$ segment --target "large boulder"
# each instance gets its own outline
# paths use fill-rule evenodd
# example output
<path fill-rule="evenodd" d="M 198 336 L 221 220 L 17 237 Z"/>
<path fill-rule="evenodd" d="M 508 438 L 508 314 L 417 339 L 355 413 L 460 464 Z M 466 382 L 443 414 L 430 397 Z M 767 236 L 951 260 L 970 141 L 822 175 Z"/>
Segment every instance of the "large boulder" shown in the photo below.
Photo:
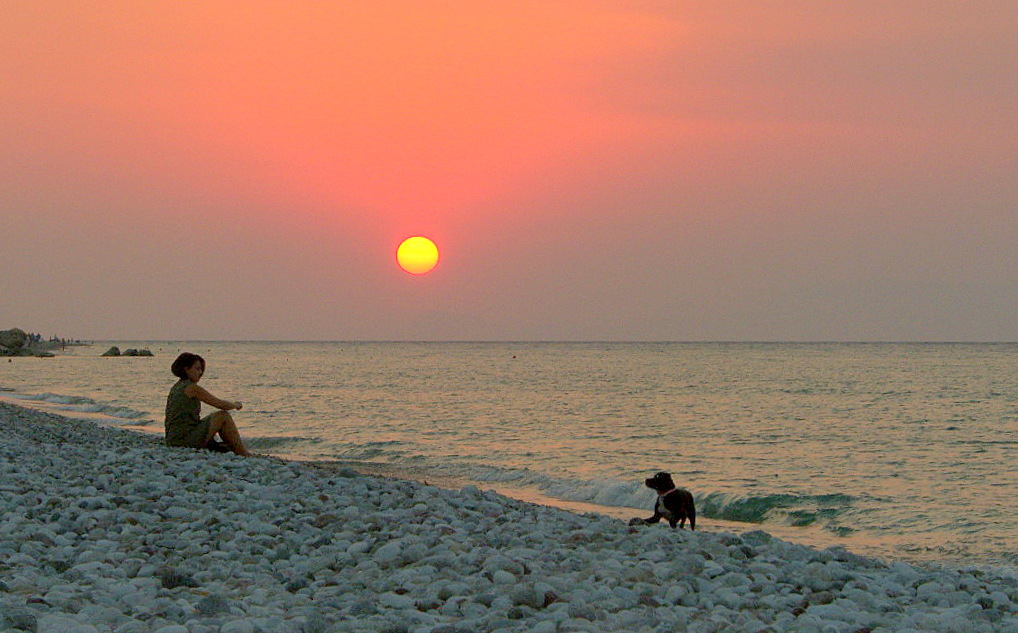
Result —
<path fill-rule="evenodd" d="M 132 348 L 128 348 L 122 351 L 117 346 L 113 346 L 100 356 L 107 357 L 118 357 L 122 356 L 127 357 L 137 357 L 146 356 L 150 357 L 155 355 L 147 348 L 142 349 Z"/>
<path fill-rule="evenodd" d="M 17 328 L 8 330 L 0 331 L 0 347 L 8 349 L 8 353 L 16 353 L 28 344 L 29 337 L 25 332 Z"/>

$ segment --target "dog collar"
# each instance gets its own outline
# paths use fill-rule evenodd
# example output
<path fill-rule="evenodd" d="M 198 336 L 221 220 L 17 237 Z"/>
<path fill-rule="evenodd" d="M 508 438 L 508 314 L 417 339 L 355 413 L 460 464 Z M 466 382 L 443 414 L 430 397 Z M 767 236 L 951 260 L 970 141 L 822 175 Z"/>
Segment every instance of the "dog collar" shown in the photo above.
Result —
<path fill-rule="evenodd" d="M 661 492 L 658 493 L 659 497 L 661 497 L 671 493 L 672 492 L 673 492 L 678 488 L 673 487 L 673 488 L 667 491 Z"/>

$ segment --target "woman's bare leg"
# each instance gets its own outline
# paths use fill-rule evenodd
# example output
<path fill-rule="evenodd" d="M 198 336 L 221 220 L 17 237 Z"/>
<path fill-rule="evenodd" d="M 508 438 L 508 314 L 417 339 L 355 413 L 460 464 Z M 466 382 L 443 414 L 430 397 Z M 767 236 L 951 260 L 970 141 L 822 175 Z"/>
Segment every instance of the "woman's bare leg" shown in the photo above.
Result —
<path fill-rule="evenodd" d="M 211 439 L 218 433 L 223 440 L 234 453 L 244 456 L 251 456 L 242 439 L 231 415 L 225 411 L 219 411 L 210 418 L 209 432 L 208 439 Z"/>

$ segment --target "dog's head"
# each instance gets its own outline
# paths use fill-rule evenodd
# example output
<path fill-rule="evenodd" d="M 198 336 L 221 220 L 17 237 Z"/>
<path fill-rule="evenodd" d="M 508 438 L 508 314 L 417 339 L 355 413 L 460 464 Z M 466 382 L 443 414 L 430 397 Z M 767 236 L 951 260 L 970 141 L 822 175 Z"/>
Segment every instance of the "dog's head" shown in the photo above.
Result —
<path fill-rule="evenodd" d="M 646 479 L 645 483 L 650 488 L 660 493 L 666 492 L 672 490 L 675 486 L 670 474 L 666 472 L 660 472 L 650 478 Z"/>

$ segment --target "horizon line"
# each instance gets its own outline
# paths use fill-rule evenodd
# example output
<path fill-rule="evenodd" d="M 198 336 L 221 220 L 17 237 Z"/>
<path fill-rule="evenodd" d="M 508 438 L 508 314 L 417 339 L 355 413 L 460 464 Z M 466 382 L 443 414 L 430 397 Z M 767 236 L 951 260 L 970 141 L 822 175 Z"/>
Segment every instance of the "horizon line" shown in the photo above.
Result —
<path fill-rule="evenodd" d="M 72 339 L 75 345 L 86 345 L 98 343 L 135 342 L 166 343 L 180 342 L 197 343 L 366 343 L 435 344 L 686 344 L 727 344 L 820 345 L 902 345 L 911 344 L 934 345 L 998 345 L 1017 344 L 1018 340 L 924 340 L 920 339 L 902 340 L 847 340 L 827 339 L 805 340 L 755 339 L 571 339 L 311 339 L 272 339 L 240 338 L 236 339 L 132 338 L 114 338 L 79 339 Z"/>

